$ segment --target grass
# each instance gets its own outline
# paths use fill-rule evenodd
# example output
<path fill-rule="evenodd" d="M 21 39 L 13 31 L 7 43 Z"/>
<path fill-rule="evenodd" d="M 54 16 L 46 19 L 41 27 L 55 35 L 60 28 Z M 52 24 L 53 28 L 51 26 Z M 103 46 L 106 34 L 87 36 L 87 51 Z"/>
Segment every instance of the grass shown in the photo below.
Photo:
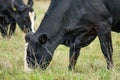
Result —
<path fill-rule="evenodd" d="M 55 52 L 53 59 L 51 63 L 48 68 L 44 71 L 38 70 L 39 69 L 34 70 L 31 72 L 24 72 L 23 63 L 24 65 L 23 59 L 24 61 L 24 45 L 25 43 L 24 38 L 25 34 L 18 28 L 17 28 L 16 32 L 13 37 L 9 40 L 7 39 L 3 39 L 0 35 L 0 80 L 119 80 L 120 78 L 120 34 L 114 33 L 112 33 L 113 41 L 114 52 L 113 55 L 115 69 L 113 70 L 107 70 L 106 67 L 106 63 L 102 53 L 100 49 L 98 38 L 89 45 L 81 50 L 81 54 L 78 60 L 76 65 L 76 69 L 73 71 L 68 71 L 69 54 L 69 48 L 66 47 L 61 45 L 62 46 L 59 46 Z M 48 6 L 49 2 L 38 2 L 40 1 L 36 2 L 34 7 L 37 14 L 37 19 L 35 24 L 36 28 L 37 29 L 46 10 Z"/>

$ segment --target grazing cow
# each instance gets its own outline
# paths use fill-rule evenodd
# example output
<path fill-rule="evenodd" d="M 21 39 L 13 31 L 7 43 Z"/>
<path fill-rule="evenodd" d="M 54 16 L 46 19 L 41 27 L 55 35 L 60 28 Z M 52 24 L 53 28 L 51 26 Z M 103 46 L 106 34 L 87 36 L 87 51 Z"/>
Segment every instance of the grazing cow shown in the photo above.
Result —
<path fill-rule="evenodd" d="M 26 33 L 30 32 L 31 31 L 35 32 L 34 31 L 34 20 L 35 16 L 32 6 L 33 6 L 33 2 L 32 0 L 28 0 L 28 4 L 26 6 L 25 3 L 22 1 L 24 0 L 0 0 L 0 30 L 3 37 L 10 36 L 14 33 L 16 26 L 16 24 L 17 22 L 21 30 L 25 32 Z M 8 29 L 8 25 L 10 25 L 9 31 Z M 8 30 L 9 32 L 7 36 L 7 34 Z"/>
<path fill-rule="evenodd" d="M 61 44 L 63 44 L 69 47 L 70 47 L 69 64 L 69 70 L 74 69 L 75 65 L 79 55 L 80 49 L 88 45 L 98 36 L 100 42 L 101 48 L 107 63 L 107 68 L 110 69 L 113 67 L 113 63 L 112 54 L 113 52 L 111 34 L 111 30 L 116 32 L 120 32 L 120 4 L 119 6 L 120 0 L 51 0 L 51 3 L 49 8 L 41 23 L 41 24 L 38 29 L 35 33 L 30 33 L 26 35 L 25 39 L 28 45 L 27 45 L 25 57 L 26 57 L 26 62 L 24 63 L 28 65 L 24 67 L 34 68 L 39 67 L 45 70 L 51 61 L 54 54 L 55 49 Z"/>

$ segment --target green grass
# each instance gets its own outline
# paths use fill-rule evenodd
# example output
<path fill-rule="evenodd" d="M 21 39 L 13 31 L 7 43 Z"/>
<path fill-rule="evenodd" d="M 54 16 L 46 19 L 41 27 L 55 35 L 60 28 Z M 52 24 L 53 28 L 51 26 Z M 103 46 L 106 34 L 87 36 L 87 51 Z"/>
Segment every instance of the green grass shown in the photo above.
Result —
<path fill-rule="evenodd" d="M 13 37 L 9 40 L 7 39 L 3 39 L 0 35 L 0 80 L 120 80 L 120 34 L 114 33 L 112 33 L 113 41 L 113 45 L 114 51 L 113 56 L 115 69 L 111 70 L 110 71 L 106 69 L 106 62 L 101 51 L 99 44 L 98 38 L 89 45 L 81 50 L 81 54 L 78 60 L 76 65 L 76 69 L 73 71 L 68 71 L 69 53 L 69 48 L 66 47 L 61 45 L 62 46 L 59 46 L 55 52 L 53 59 L 51 62 L 51 63 L 48 68 L 44 71 L 38 70 L 39 69 L 34 70 L 31 72 L 24 72 L 24 61 L 23 63 L 24 57 L 24 47 L 25 43 L 24 38 L 25 34 L 18 28 L 17 28 L 16 32 Z M 36 2 L 34 7 L 37 14 L 37 19 L 35 24 L 36 28 L 37 29 L 46 10 L 49 3 L 50 2 Z"/>

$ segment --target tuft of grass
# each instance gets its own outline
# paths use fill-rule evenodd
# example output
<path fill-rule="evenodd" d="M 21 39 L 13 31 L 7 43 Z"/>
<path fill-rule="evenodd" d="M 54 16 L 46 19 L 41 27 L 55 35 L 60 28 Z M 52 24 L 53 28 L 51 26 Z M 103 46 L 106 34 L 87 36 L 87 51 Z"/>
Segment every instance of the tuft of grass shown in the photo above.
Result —
<path fill-rule="evenodd" d="M 114 51 L 113 55 L 114 63 L 115 68 L 112 70 L 107 70 L 106 67 L 106 63 L 100 48 L 99 41 L 97 37 L 90 45 L 86 47 L 81 49 L 80 55 L 77 62 L 75 70 L 71 71 L 68 71 L 69 57 L 69 48 L 62 45 L 59 46 L 56 50 L 54 54 L 53 60 L 52 60 L 50 65 L 49 66 L 46 70 L 42 71 L 38 69 L 34 70 L 30 72 L 24 72 L 23 63 L 24 65 L 23 59 L 24 61 L 24 49 L 25 43 L 24 38 L 25 34 L 17 27 L 17 29 L 15 33 L 12 37 L 11 39 L 3 39 L 0 35 L 0 80 L 119 80 L 120 78 L 120 38 L 120 34 L 114 33 L 112 33 L 113 41 L 113 45 Z M 49 1 L 37 1 L 34 6 L 37 17 L 35 25 L 36 29 L 38 28 L 42 18 L 43 18 L 44 15 L 46 10 L 49 5 Z"/>

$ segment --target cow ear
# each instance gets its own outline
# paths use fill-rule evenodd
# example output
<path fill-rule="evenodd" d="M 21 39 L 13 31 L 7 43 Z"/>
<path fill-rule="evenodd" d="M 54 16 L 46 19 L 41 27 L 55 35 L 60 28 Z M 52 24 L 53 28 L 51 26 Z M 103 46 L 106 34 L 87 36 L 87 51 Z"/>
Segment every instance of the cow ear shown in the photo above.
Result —
<path fill-rule="evenodd" d="M 30 7 L 34 6 L 33 5 L 33 0 L 28 0 L 28 1 L 27 5 Z"/>
<path fill-rule="evenodd" d="M 39 36 L 39 43 L 41 44 L 45 44 L 47 41 L 47 34 L 43 34 Z"/>
<path fill-rule="evenodd" d="M 29 32 L 31 33 L 26 34 L 25 39 L 26 42 L 29 42 L 33 34 L 33 32 Z"/>

